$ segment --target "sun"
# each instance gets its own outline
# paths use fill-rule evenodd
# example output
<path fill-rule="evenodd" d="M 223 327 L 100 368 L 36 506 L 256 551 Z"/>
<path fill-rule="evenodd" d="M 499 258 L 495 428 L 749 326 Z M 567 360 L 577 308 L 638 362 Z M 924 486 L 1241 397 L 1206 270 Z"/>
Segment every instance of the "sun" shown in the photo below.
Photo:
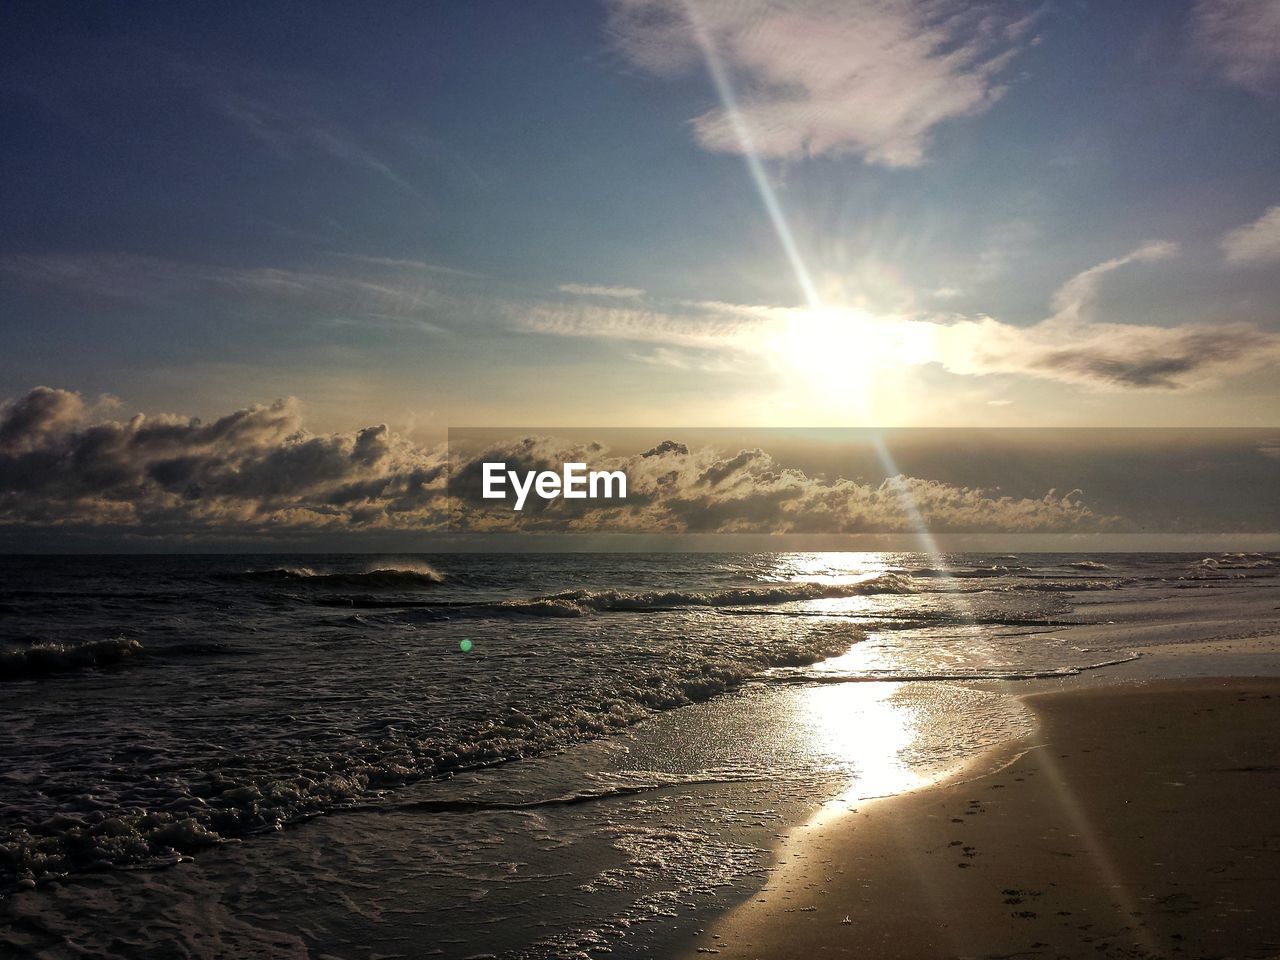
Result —
<path fill-rule="evenodd" d="M 897 315 L 878 316 L 860 308 L 824 307 L 792 309 L 769 344 L 771 352 L 796 387 L 824 403 L 866 414 L 871 412 L 877 392 L 887 380 L 899 380 L 907 368 L 926 361 L 929 355 L 928 326 Z"/>

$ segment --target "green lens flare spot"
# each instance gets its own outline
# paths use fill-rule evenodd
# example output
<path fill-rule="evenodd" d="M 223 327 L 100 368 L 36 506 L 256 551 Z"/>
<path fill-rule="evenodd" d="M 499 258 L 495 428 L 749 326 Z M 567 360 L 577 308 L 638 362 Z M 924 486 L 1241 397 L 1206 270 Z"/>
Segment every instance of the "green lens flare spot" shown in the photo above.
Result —
<path fill-rule="evenodd" d="M 473 643 L 470 638 L 463 638 L 458 645 L 461 652 L 466 653 L 472 651 Z"/>

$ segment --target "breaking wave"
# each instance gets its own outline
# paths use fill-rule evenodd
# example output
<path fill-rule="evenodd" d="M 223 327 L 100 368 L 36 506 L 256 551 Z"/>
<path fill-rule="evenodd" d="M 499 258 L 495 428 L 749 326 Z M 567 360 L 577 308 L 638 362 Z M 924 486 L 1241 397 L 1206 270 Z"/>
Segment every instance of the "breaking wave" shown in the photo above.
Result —
<path fill-rule="evenodd" d="M 274 568 L 269 570 L 246 571 L 228 576 L 238 580 L 285 584 L 377 589 L 406 589 L 433 586 L 444 582 L 444 575 L 425 564 L 409 568 L 380 568 L 362 572 L 319 572 L 307 567 Z"/>
<path fill-rule="evenodd" d="M 818 674 L 806 671 L 798 673 L 778 672 L 767 679 L 775 683 L 828 684 L 882 682 L 939 682 L 1056 679 L 1078 676 L 1085 672 L 1130 663 L 1141 659 L 1141 654 L 1134 653 L 1127 656 L 1092 663 L 1039 669 L 1006 669 L 996 668 L 981 670 L 919 672 L 887 670 L 871 670 L 853 674 Z"/>
<path fill-rule="evenodd" d="M 24 679 L 112 664 L 141 651 L 143 646 L 136 639 L 120 638 L 72 643 L 39 643 L 24 648 L 0 650 L 0 681 Z"/>
<path fill-rule="evenodd" d="M 634 592 L 615 590 L 576 590 L 535 598 L 505 601 L 496 605 L 500 609 L 550 616 L 582 616 L 588 612 L 639 611 L 659 611 L 690 607 L 724 607 L 773 605 L 799 601 L 842 598 L 879 594 L 905 594 L 917 592 L 910 575 L 887 573 L 862 581 L 839 584 L 800 582 L 703 592 L 673 591 Z"/>
<path fill-rule="evenodd" d="M 1003 589 L 1012 592 L 1057 592 L 1066 593 L 1117 590 L 1131 583 L 1131 579 L 1099 580 L 1076 579 L 1078 580 L 1046 580 L 1014 584 Z"/>
<path fill-rule="evenodd" d="M 204 770 L 171 780 L 167 796 L 121 797 L 108 811 L 95 796 L 65 804 L 56 814 L 30 817 L 0 835 L 0 890 L 30 888 L 44 880 L 101 867 L 160 867 L 228 839 L 271 830 L 327 812 L 377 801 L 381 792 L 413 782 L 515 760 L 615 733 L 655 713 L 703 701 L 731 690 L 775 667 L 800 667 L 845 652 L 865 634 L 846 622 L 833 622 L 808 631 L 771 631 L 754 643 L 721 646 L 696 644 L 652 662 L 638 660 L 621 675 L 599 678 L 580 694 L 545 698 L 510 707 L 468 729 L 447 733 L 434 726 L 384 739 L 363 739 L 359 749 L 286 757 L 242 755 L 234 771 Z"/>
<path fill-rule="evenodd" d="M 959 568 L 953 569 L 949 568 L 927 567 L 913 569 L 909 571 L 911 577 L 926 578 L 955 579 L 978 579 L 1000 577 L 1006 577 L 1013 574 L 1029 571 L 1031 568 L 1023 566 L 1008 566 L 998 564 L 988 567 Z"/>
<path fill-rule="evenodd" d="M 1197 566 L 1207 570 L 1230 569 L 1264 569 L 1276 566 L 1276 560 L 1264 554 L 1254 553 L 1228 553 L 1216 558 L 1212 557 L 1203 558 Z"/>

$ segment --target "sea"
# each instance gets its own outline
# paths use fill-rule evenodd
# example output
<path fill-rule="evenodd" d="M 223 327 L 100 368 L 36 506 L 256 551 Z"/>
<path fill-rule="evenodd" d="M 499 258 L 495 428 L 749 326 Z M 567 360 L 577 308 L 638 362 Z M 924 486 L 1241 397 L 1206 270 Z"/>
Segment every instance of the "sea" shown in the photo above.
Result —
<path fill-rule="evenodd" d="M 130 957 L 640 957 L 666 954 L 767 881 L 778 838 L 823 810 L 848 810 L 978 762 L 992 747 L 1028 734 L 1035 720 L 1016 695 L 1033 687 L 1270 670 L 1280 625 L 1280 554 L 1016 554 L 822 553 L 688 554 L 455 554 L 428 555 L 0 556 L 0 956 Z"/>

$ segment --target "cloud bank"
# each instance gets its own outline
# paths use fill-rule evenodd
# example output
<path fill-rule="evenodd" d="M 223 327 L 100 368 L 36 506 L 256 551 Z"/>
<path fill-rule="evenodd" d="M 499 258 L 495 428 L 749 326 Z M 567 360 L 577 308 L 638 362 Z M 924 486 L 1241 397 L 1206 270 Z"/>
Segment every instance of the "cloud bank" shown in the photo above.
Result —
<path fill-rule="evenodd" d="M 1081 502 L 1077 492 L 1022 498 L 920 477 L 894 476 L 879 482 L 814 475 L 780 463 L 765 449 L 694 449 L 671 439 L 633 456 L 615 456 L 598 443 L 572 443 L 548 437 L 517 437 L 466 453 L 417 445 L 377 424 L 347 433 L 315 434 L 305 429 L 296 399 L 245 407 L 210 422 L 170 415 L 113 420 L 94 410 L 76 392 L 40 386 L 0 407 L 0 528 L 112 532 L 134 538 L 181 542 L 210 538 L 247 540 L 367 531 L 466 532 L 519 530 L 536 532 L 836 534 L 918 532 L 922 523 L 932 532 L 1097 532 L 1111 529 L 1117 518 L 1098 515 Z M 520 515 L 479 497 L 481 464 L 495 459 L 516 470 L 557 469 L 565 462 L 587 462 L 595 469 L 622 469 L 629 476 L 627 501 L 538 501 Z"/>
<path fill-rule="evenodd" d="M 303 530 L 417 527 L 442 521 L 446 465 L 443 451 L 421 449 L 377 424 L 349 434 L 312 434 L 303 428 L 299 402 L 291 399 L 240 409 L 209 423 L 171 415 L 148 417 L 139 414 L 124 422 L 92 416 L 79 393 L 39 386 L 24 396 L 0 406 L 0 525 L 109 527 L 180 539 L 212 533 L 241 536 Z"/>
<path fill-rule="evenodd" d="M 738 118 L 724 105 L 692 119 L 697 142 L 710 151 L 736 153 L 745 150 L 740 120 L 755 151 L 767 157 L 786 158 L 826 155 L 858 155 L 868 163 L 891 167 L 915 167 L 925 162 L 930 135 L 938 123 L 985 112 L 1005 91 L 999 78 L 1012 57 L 1030 39 L 1032 16 L 1009 16 L 996 4 L 969 4 L 945 0 L 613 0 L 610 26 L 618 47 L 633 64 L 660 74 L 685 71 L 709 57 L 722 62 L 736 91 Z"/>
<path fill-rule="evenodd" d="M 745 448 L 732 453 L 708 447 L 694 449 L 671 439 L 637 455 L 614 456 L 597 443 L 571 443 L 551 437 L 525 437 L 493 444 L 455 459 L 450 491 L 459 503 L 453 518 L 455 529 L 472 531 L 781 534 L 921 533 L 921 527 L 932 533 L 991 532 L 999 533 L 1106 532 L 1119 525 L 1119 517 L 1099 515 L 1080 501 L 1078 490 L 1061 495 L 1050 489 L 1042 497 L 1014 497 L 936 480 L 898 475 L 876 482 L 814 475 L 784 465 L 763 448 Z M 627 501 L 533 501 L 518 515 L 505 504 L 480 499 L 480 464 L 498 460 L 514 471 L 557 470 L 563 462 L 586 462 L 591 469 L 623 470 L 629 479 Z"/>

